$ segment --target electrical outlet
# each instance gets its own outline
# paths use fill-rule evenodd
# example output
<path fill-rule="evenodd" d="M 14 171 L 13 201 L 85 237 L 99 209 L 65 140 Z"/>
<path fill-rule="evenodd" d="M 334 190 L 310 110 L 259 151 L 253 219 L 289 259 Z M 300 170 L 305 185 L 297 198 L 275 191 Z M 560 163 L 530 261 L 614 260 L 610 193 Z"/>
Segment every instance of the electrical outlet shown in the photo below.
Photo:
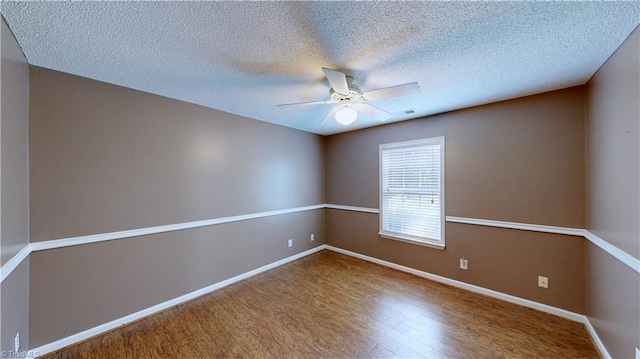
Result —
<path fill-rule="evenodd" d="M 15 337 L 14 340 L 14 353 L 18 353 L 20 350 L 20 333 L 18 332 Z"/>
<path fill-rule="evenodd" d="M 314 234 L 311 234 L 310 237 L 310 241 L 314 241 L 315 237 L 314 239 Z"/>
<path fill-rule="evenodd" d="M 639 348 L 635 348 L 635 359 L 640 359 L 640 350 Z"/>
<path fill-rule="evenodd" d="M 292 239 L 289 239 L 288 242 L 288 247 L 292 247 Z"/>
<path fill-rule="evenodd" d="M 542 276 L 538 276 L 538 286 L 544 288 L 548 288 L 548 277 Z"/>
<path fill-rule="evenodd" d="M 463 257 L 463 258 L 460 259 L 460 269 L 467 270 L 468 270 L 468 260 Z"/>

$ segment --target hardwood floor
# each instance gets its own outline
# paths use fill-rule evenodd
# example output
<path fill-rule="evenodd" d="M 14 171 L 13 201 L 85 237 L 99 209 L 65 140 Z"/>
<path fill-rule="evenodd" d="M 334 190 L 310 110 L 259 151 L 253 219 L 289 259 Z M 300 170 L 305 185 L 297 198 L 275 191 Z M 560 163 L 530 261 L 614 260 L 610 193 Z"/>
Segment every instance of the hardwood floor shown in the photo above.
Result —
<path fill-rule="evenodd" d="M 235 357 L 265 358 L 509 358 L 601 358 L 582 324 L 531 309 L 448 286 L 337 253 L 325 250 L 191 301 L 135 323 L 49 355 L 44 358 L 208 358 Z"/>

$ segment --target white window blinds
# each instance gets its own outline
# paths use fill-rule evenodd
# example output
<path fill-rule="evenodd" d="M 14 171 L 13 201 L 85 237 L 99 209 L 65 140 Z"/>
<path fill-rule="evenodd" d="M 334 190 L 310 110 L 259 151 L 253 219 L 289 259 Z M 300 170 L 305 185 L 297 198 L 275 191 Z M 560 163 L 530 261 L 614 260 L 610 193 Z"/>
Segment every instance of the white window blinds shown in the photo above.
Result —
<path fill-rule="evenodd" d="M 381 234 L 415 241 L 442 244 L 443 240 L 443 179 L 444 137 L 383 145 L 380 146 L 381 178 Z"/>

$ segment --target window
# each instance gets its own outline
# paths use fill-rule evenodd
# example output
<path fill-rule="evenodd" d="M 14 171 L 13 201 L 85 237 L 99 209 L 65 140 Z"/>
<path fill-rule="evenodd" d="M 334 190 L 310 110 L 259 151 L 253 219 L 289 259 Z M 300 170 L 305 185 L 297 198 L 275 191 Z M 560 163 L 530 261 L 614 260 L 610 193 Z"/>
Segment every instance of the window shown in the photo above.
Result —
<path fill-rule="evenodd" d="M 380 145 L 380 235 L 387 238 L 396 239 L 438 248 L 444 248 L 444 137 L 439 137 L 420 140 Z"/>

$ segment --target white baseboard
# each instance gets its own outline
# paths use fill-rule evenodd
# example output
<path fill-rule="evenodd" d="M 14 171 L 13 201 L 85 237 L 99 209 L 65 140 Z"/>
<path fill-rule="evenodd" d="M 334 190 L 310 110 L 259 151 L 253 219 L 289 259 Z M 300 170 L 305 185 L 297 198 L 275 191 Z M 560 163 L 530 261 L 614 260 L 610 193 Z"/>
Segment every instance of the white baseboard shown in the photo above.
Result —
<path fill-rule="evenodd" d="M 596 330 L 595 329 L 592 325 L 588 317 L 586 315 L 585 318 L 584 325 L 586 326 L 587 330 L 596 346 L 600 352 L 604 359 L 612 359 L 611 355 L 608 352 L 606 348 L 601 340 L 598 335 Z"/>
<path fill-rule="evenodd" d="M 103 324 L 55 341 L 30 350 L 29 353 L 38 353 L 38 355 L 45 355 L 63 348 L 80 342 L 151 315 L 183 303 L 240 281 L 309 255 L 325 249 L 326 245 L 321 245 L 311 249 L 277 261 L 217 283 L 145 309 L 118 319 Z"/>
<path fill-rule="evenodd" d="M 559 308 L 536 302 L 489 289 L 470 284 L 452 279 L 397 264 L 346 250 L 340 248 L 327 245 L 327 249 L 388 267 L 441 283 L 473 292 L 478 293 L 503 300 L 563 317 L 574 321 L 583 322 L 585 317 L 584 315 L 576 313 Z"/>
<path fill-rule="evenodd" d="M 247 272 L 220 282 L 126 316 L 36 348 L 29 350 L 29 353 L 36 353 L 40 355 L 45 355 L 130 323 L 209 293 L 248 278 L 325 249 L 357 258 L 398 270 L 441 283 L 521 305 L 583 323 L 591 337 L 605 359 L 611 359 L 611 357 L 586 316 L 544 304 L 451 279 L 379 259 L 329 245 L 324 244 L 308 250 Z M 36 357 L 26 357 L 32 359 Z"/>
<path fill-rule="evenodd" d="M 605 358 L 611 358 L 597 335 L 596 331 L 585 316 L 543 304 L 425 272 L 330 246 L 322 245 L 308 251 L 282 260 L 208 287 L 105 324 L 37 348 L 42 354 L 51 352 L 151 314 L 215 290 L 296 259 L 326 248 L 338 252 L 410 273 L 432 280 L 522 305 L 584 323 L 596 344 Z M 220 218 L 124 231 L 29 243 L 0 268 L 0 284 L 8 277 L 31 252 L 118 239 L 129 238 L 138 236 L 226 223 L 324 208 L 373 213 L 379 213 L 379 209 L 330 204 L 319 204 L 309 206 Z M 628 254 L 600 238 L 588 230 L 572 228 L 556 227 L 448 216 L 446 221 L 461 223 L 481 225 L 573 235 L 577 236 L 581 235 L 640 274 L 640 260 Z"/>
<path fill-rule="evenodd" d="M 548 313 L 582 323 L 586 326 L 588 332 L 602 355 L 606 359 L 612 359 L 589 320 L 587 316 L 548 305 L 496 291 L 459 281 L 437 275 L 383 260 L 329 245 L 325 245 L 326 249 L 388 267 L 441 283 L 462 289 L 481 294 Z"/>

